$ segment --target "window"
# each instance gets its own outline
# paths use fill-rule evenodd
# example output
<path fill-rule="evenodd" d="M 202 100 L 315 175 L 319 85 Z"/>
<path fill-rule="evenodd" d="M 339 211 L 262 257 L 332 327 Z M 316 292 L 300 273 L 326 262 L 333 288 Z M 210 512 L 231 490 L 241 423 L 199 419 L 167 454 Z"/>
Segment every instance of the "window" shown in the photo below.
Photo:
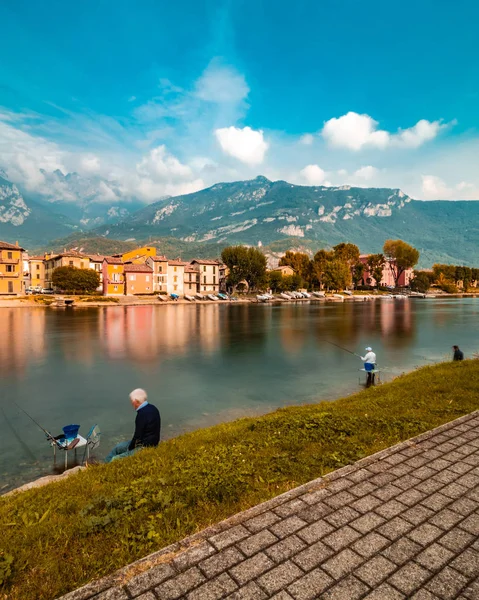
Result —
<path fill-rule="evenodd" d="M 213 266 L 213 274 L 217 273 L 216 272 L 216 268 L 217 267 Z"/>
<path fill-rule="evenodd" d="M 9 281 L 8 284 L 8 293 L 13 293 L 14 289 L 13 291 L 13 282 Z"/>
<path fill-rule="evenodd" d="M 117 291 L 118 290 L 118 286 L 115 285 L 114 287 L 114 291 Z"/>
<path fill-rule="evenodd" d="M 174 282 L 176 283 L 178 281 L 178 277 L 176 276 L 174 276 Z"/>
<path fill-rule="evenodd" d="M 203 266 L 203 271 L 206 272 L 206 266 Z"/>
<path fill-rule="evenodd" d="M 203 291 L 206 291 L 206 286 L 204 286 Z"/>
<path fill-rule="evenodd" d="M 80 263 L 80 268 L 83 269 L 84 267 L 84 263 L 82 260 Z"/>
<path fill-rule="evenodd" d="M 6 272 L 9 272 L 10 273 L 15 271 L 15 265 L 6 265 Z"/>
<path fill-rule="evenodd" d="M 204 278 L 204 284 L 206 284 L 207 279 L 205 275 Z"/>
<path fill-rule="evenodd" d="M 7 258 L 10 259 L 14 258 L 13 257 L 13 256 L 12 252 L 8 252 L 7 254 Z"/>
<path fill-rule="evenodd" d="M 114 265 L 114 266 L 115 271 L 118 267 L 117 265 Z"/>
<path fill-rule="evenodd" d="M 163 271 L 163 267 L 160 265 L 158 269 L 161 274 Z"/>
<path fill-rule="evenodd" d="M 36 279 L 39 280 L 40 278 L 40 274 L 36 274 Z"/>
<path fill-rule="evenodd" d="M 213 279 L 213 285 L 217 284 L 216 283 L 216 277 L 214 274 Z"/>
<path fill-rule="evenodd" d="M 135 281 L 136 279 L 136 275 L 132 275 L 134 274 L 130 275 L 130 281 Z"/>
<path fill-rule="evenodd" d="M 177 287 L 179 286 L 175 285 L 174 286 L 174 291 L 177 291 Z"/>
<path fill-rule="evenodd" d="M 146 278 L 146 282 L 149 282 L 150 278 L 149 280 L 149 275 L 147 275 Z"/>
<path fill-rule="evenodd" d="M 176 265 L 174 268 L 174 272 L 177 272 L 177 268 Z"/>
<path fill-rule="evenodd" d="M 38 263 L 36 266 L 37 271 L 38 270 L 40 269 L 40 265 Z"/>
<path fill-rule="evenodd" d="M 73 261 L 71 261 L 73 260 L 69 261 L 69 266 L 73 266 Z"/>
<path fill-rule="evenodd" d="M 192 275 L 190 272 L 189 276 L 189 280 L 191 283 L 192 279 Z"/>

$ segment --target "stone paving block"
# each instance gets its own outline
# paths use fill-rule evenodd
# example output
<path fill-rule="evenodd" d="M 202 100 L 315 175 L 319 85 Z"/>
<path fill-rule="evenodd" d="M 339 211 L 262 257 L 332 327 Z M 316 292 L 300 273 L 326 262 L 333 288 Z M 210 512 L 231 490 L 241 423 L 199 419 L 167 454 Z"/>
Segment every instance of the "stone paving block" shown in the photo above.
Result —
<path fill-rule="evenodd" d="M 405 464 L 406 464 L 415 469 L 418 469 L 430 461 L 429 457 L 424 454 L 423 454 L 419 456 L 415 456 L 407 460 Z"/>
<path fill-rule="evenodd" d="M 393 478 L 399 478 L 409 473 L 411 468 L 407 466 L 409 465 L 403 464 L 399 464 L 389 469 L 388 473 L 389 473 L 395 477 Z"/>
<path fill-rule="evenodd" d="M 254 582 L 251 582 L 226 597 L 226 600 L 266 600 L 267 596 L 265 592 Z"/>
<path fill-rule="evenodd" d="M 416 591 L 431 577 L 432 573 L 421 566 L 412 562 L 410 562 L 401 568 L 388 579 L 388 582 L 402 592 L 408 597 L 410 597 L 412 593 Z"/>
<path fill-rule="evenodd" d="M 282 591 L 270 598 L 270 600 L 294 600 L 291 595 L 287 592 L 283 590 Z"/>
<path fill-rule="evenodd" d="M 298 532 L 298 536 L 306 542 L 311 543 L 317 541 L 333 531 L 335 530 L 330 524 L 323 520 L 321 520 L 306 527 Z"/>
<path fill-rule="evenodd" d="M 215 548 L 207 542 L 202 542 L 202 543 L 186 550 L 177 555 L 173 560 L 174 567 L 179 571 L 183 571 L 195 565 L 202 560 L 216 553 Z"/>
<path fill-rule="evenodd" d="M 378 528 L 378 532 L 393 541 L 404 535 L 413 528 L 413 524 L 399 516 L 387 521 L 382 525 Z"/>
<path fill-rule="evenodd" d="M 395 498 L 398 501 L 407 506 L 413 506 L 419 502 L 424 498 L 425 498 L 427 494 L 418 490 L 412 487 L 411 489 L 404 491 Z"/>
<path fill-rule="evenodd" d="M 408 537 L 419 544 L 424 547 L 426 546 L 443 534 L 443 531 L 434 525 L 427 523 L 423 523 L 408 533 Z"/>
<path fill-rule="evenodd" d="M 313 505 L 324 500 L 326 498 L 330 496 L 331 494 L 326 488 L 322 488 L 313 492 L 309 492 L 305 494 L 301 497 L 303 501 L 309 505 Z"/>
<path fill-rule="evenodd" d="M 288 591 L 295 600 L 315 600 L 335 581 L 321 569 L 318 568 L 305 575 L 294 583 L 288 587 Z"/>
<path fill-rule="evenodd" d="M 346 491 L 342 491 L 331 496 L 324 499 L 324 502 L 328 505 L 336 509 L 340 508 L 349 504 L 356 499 L 353 495 Z"/>
<path fill-rule="evenodd" d="M 441 471 L 442 472 L 448 469 L 451 465 L 451 462 L 439 457 L 427 463 L 429 467 L 437 471 Z"/>
<path fill-rule="evenodd" d="M 310 545 L 291 559 L 306 572 L 316 567 L 332 556 L 334 552 L 331 548 L 320 541 Z"/>
<path fill-rule="evenodd" d="M 474 538 L 474 536 L 458 528 L 455 528 L 444 535 L 440 540 L 440 544 L 454 552 L 457 552 L 461 550 L 471 543 Z"/>
<path fill-rule="evenodd" d="M 325 571 L 335 579 L 338 579 L 351 572 L 365 560 L 350 549 L 345 549 L 325 562 L 322 567 Z"/>
<path fill-rule="evenodd" d="M 292 516 L 287 518 L 286 518 L 275 524 L 270 527 L 270 531 L 279 538 L 283 538 L 299 530 L 308 524 L 301 519 L 296 516 Z"/>
<path fill-rule="evenodd" d="M 351 488 L 353 484 L 349 479 L 345 477 L 340 478 L 330 482 L 328 480 L 327 488 L 331 494 L 335 494 L 343 490 Z"/>
<path fill-rule="evenodd" d="M 417 484 L 414 488 L 415 489 L 428 495 L 429 495 L 437 491 L 445 485 L 445 482 L 440 480 L 439 474 L 435 474 L 431 479 L 424 480 Z"/>
<path fill-rule="evenodd" d="M 245 560 L 228 571 L 238 583 L 239 585 L 243 585 L 253 579 L 255 579 L 275 566 L 272 560 L 265 554 L 261 552 L 250 558 Z"/>
<path fill-rule="evenodd" d="M 265 549 L 265 553 L 276 563 L 279 563 L 288 559 L 292 556 L 299 553 L 306 547 L 306 543 L 297 536 L 295 534 L 290 536 Z"/>
<path fill-rule="evenodd" d="M 407 507 L 398 501 L 393 499 L 377 507 L 375 510 L 378 514 L 388 519 L 392 518 L 398 515 L 404 511 Z"/>
<path fill-rule="evenodd" d="M 396 480 L 397 476 L 389 472 L 383 472 L 377 474 L 369 480 L 376 487 L 390 483 Z M 405 470 L 408 472 L 408 469 Z"/>
<path fill-rule="evenodd" d="M 298 512 L 297 516 L 308 523 L 312 523 L 324 517 L 332 512 L 333 510 L 332 508 L 323 503 L 318 503 L 310 506 Z"/>
<path fill-rule="evenodd" d="M 250 532 L 255 533 L 272 525 L 280 520 L 280 517 L 274 513 L 270 511 L 268 511 L 250 519 L 244 522 L 243 524 Z"/>
<path fill-rule="evenodd" d="M 95 596 L 92 600 L 129 600 L 129 596 L 127 594 L 122 588 L 115 587 L 108 590 L 106 590 Z"/>
<path fill-rule="evenodd" d="M 350 575 L 325 592 L 322 597 L 325 600 L 344 600 L 346 597 L 349 600 L 358 600 L 364 596 L 370 589 L 362 582 L 352 575 Z"/>
<path fill-rule="evenodd" d="M 384 523 L 385 519 L 379 515 L 373 512 L 371 512 L 362 515 L 355 520 L 350 523 L 351 526 L 363 534 L 368 532 L 374 529 Z"/>
<path fill-rule="evenodd" d="M 214 577 L 235 565 L 244 560 L 244 555 L 235 547 L 230 547 L 223 550 L 217 554 L 199 563 L 199 567 L 206 577 L 210 578 Z"/>
<path fill-rule="evenodd" d="M 468 584 L 468 585 L 462 592 L 461 597 L 462 597 L 468 600 L 477 600 L 479 597 L 479 578 L 476 579 L 476 580 Z"/>
<path fill-rule="evenodd" d="M 478 462 L 477 455 L 472 455 L 465 457 L 461 461 L 471 466 L 472 467 L 476 467 Z"/>
<path fill-rule="evenodd" d="M 448 507 L 449 509 L 454 511 L 464 516 L 466 516 L 473 512 L 477 507 L 477 503 L 467 497 L 463 497 L 465 498 L 460 498 L 451 503 Z"/>
<path fill-rule="evenodd" d="M 375 556 L 367 562 L 354 571 L 353 573 L 372 588 L 376 588 L 379 584 L 387 578 L 391 573 L 397 569 L 396 565 L 387 559 L 381 556 Z"/>
<path fill-rule="evenodd" d="M 454 558 L 454 553 L 440 544 L 438 543 L 433 543 L 416 556 L 415 561 L 432 572 L 436 572 Z"/>
<path fill-rule="evenodd" d="M 247 537 L 250 533 L 244 526 L 240 524 L 230 528 L 220 533 L 213 536 L 209 540 L 219 551 Z"/>
<path fill-rule="evenodd" d="M 416 486 L 421 483 L 421 480 L 408 473 L 397 479 L 394 482 L 396 486 L 404 490 L 409 489 Z"/>
<path fill-rule="evenodd" d="M 469 548 L 463 552 L 455 559 L 449 565 L 454 568 L 460 572 L 467 577 L 471 578 L 479 574 L 479 551 Z"/>
<path fill-rule="evenodd" d="M 382 551 L 382 555 L 398 565 L 402 565 L 413 558 L 421 550 L 421 546 L 415 542 L 406 538 L 402 538 L 392 543 L 393 544 Z"/>
<path fill-rule="evenodd" d="M 386 538 L 375 532 L 371 532 L 357 541 L 352 545 L 352 549 L 359 554 L 365 558 L 369 558 L 374 555 L 381 551 L 384 547 L 390 544 L 390 540 Z"/>
<path fill-rule="evenodd" d="M 372 493 L 379 498 L 384 502 L 388 501 L 403 493 L 403 490 L 391 483 L 377 489 Z"/>
<path fill-rule="evenodd" d="M 259 532 L 248 537 L 237 544 L 237 546 L 241 552 L 247 556 L 251 556 L 261 550 L 263 550 L 278 541 L 278 538 L 267 529 Z"/>
<path fill-rule="evenodd" d="M 325 515 L 325 520 L 329 522 L 332 526 L 336 527 L 340 527 L 359 517 L 360 513 L 354 510 L 353 508 L 347 506 L 337 510 L 326 516 Z"/>
<path fill-rule="evenodd" d="M 225 595 L 234 591 L 237 587 L 236 583 L 231 578 L 228 574 L 223 573 L 217 577 L 207 582 L 194 590 L 187 595 L 187 600 L 218 600 L 225 597 Z"/>
<path fill-rule="evenodd" d="M 154 593 L 150 591 L 135 598 L 135 600 L 157 600 L 157 597 L 153 594 Z"/>
<path fill-rule="evenodd" d="M 176 573 L 170 564 L 165 563 L 165 564 L 156 565 L 144 572 L 130 579 L 126 586 L 128 590 L 134 597 L 160 584 L 169 578 L 174 576 Z"/>
<path fill-rule="evenodd" d="M 364 596 L 364 600 L 403 600 L 407 597 L 386 583 L 384 583 L 379 587 L 366 596 Z"/>
<path fill-rule="evenodd" d="M 290 561 L 286 561 L 260 577 L 257 580 L 258 585 L 267 592 L 268 595 L 278 592 L 300 577 L 304 575 L 303 571 L 295 564 Z"/>
<path fill-rule="evenodd" d="M 429 582 L 425 584 L 425 588 L 438 596 L 442 599 L 447 600 L 453 600 L 460 591 L 466 586 L 468 582 L 467 578 L 462 575 L 458 572 L 450 567 L 446 566 L 443 570 L 432 578 Z"/>
<path fill-rule="evenodd" d="M 377 486 L 370 481 L 365 480 L 359 483 L 348 489 L 348 491 L 358 498 L 368 494 L 376 490 Z"/>
<path fill-rule="evenodd" d="M 437 596 L 428 591 L 424 589 L 422 589 L 417 592 L 411 597 L 411 600 L 440 600 Z"/>
<path fill-rule="evenodd" d="M 154 591 L 157 596 L 163 600 L 176 600 L 180 598 L 185 598 L 188 592 L 206 581 L 204 577 L 197 567 L 193 567 L 174 578 L 168 580 L 155 588 Z"/>
<path fill-rule="evenodd" d="M 457 463 L 451 463 L 447 470 L 449 470 L 455 473 L 459 474 L 463 474 L 470 471 L 473 467 L 474 466 L 463 462 L 459 462 Z"/>
<path fill-rule="evenodd" d="M 447 508 L 445 508 L 433 516 L 429 521 L 429 522 L 446 531 L 448 531 L 460 522 L 463 518 L 463 516 Z"/>
<path fill-rule="evenodd" d="M 370 478 L 372 473 L 376 472 L 374 469 L 374 465 L 369 465 L 367 469 L 359 469 L 353 472 L 348 475 L 348 479 L 353 482 L 357 483 L 366 479 Z"/>
<path fill-rule="evenodd" d="M 479 476 L 473 473 L 470 473 L 463 475 L 455 482 L 458 484 L 466 487 L 471 489 L 475 488 L 479 486 Z"/>
<path fill-rule="evenodd" d="M 440 493 L 452 499 L 456 499 L 461 497 L 469 491 L 468 488 L 462 485 L 457 482 L 451 483 L 440 489 Z"/>
<path fill-rule="evenodd" d="M 273 512 L 282 518 L 287 517 L 294 514 L 297 514 L 299 511 L 308 507 L 308 505 L 299 498 L 296 498 L 279 506 L 274 509 L 273 508 Z"/>
<path fill-rule="evenodd" d="M 475 536 L 479 536 L 479 514 L 475 513 L 467 517 L 461 522 L 460 527 L 463 530 Z"/>
<path fill-rule="evenodd" d="M 374 510 L 377 506 L 381 504 L 381 500 L 372 495 L 368 495 L 356 500 L 350 505 L 352 508 L 360 513 L 366 513 Z"/>
<path fill-rule="evenodd" d="M 405 456 L 400 453 L 394 453 L 384 459 L 384 462 L 388 463 L 391 465 L 396 465 L 406 460 L 408 456 Z"/>
<path fill-rule="evenodd" d="M 417 505 L 405 511 L 401 514 L 401 518 L 405 519 L 414 525 L 417 525 L 427 520 L 433 516 L 435 512 L 429 508 L 421 505 Z"/>
<path fill-rule="evenodd" d="M 324 537 L 322 541 L 337 551 L 351 544 L 362 535 L 354 529 L 346 525 L 330 534 L 328 536 Z"/>
<path fill-rule="evenodd" d="M 418 469 L 414 469 L 414 477 L 416 477 L 422 480 L 428 479 L 436 474 L 436 471 L 428 466 L 423 466 Z"/>

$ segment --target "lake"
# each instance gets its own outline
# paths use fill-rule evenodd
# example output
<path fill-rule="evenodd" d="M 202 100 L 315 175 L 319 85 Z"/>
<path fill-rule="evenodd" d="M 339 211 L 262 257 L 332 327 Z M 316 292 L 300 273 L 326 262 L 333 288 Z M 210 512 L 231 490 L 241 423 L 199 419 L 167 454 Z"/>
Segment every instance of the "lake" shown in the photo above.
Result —
<path fill-rule="evenodd" d="M 58 435 L 65 424 L 78 423 L 84 436 L 95 422 L 102 428 L 102 442 L 95 456 L 102 458 L 116 442 L 131 437 L 135 414 L 127 398 L 132 389 L 143 386 L 162 413 L 162 439 L 173 437 L 179 433 L 244 416 L 261 414 L 282 406 L 331 399 L 357 391 L 365 379 L 359 359 L 329 343 L 329 341 L 361 354 L 369 344 L 376 351 L 383 381 L 421 365 L 451 358 L 451 344 L 458 344 L 468 357 L 479 350 L 477 327 L 479 299 L 441 299 L 377 300 L 369 302 L 322 303 L 318 302 L 274 305 L 238 304 L 178 305 L 67 309 L 35 308 L 0 308 L 0 369 L 1 385 L 0 488 L 4 491 L 53 471 L 52 451 L 40 430 L 16 407 L 16 402 L 47 430 Z"/>

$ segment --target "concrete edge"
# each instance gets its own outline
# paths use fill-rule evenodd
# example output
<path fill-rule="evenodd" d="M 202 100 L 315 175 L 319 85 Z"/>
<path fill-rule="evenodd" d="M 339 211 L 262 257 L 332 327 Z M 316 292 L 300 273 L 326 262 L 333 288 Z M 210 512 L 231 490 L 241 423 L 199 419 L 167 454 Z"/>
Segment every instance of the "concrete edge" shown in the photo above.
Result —
<path fill-rule="evenodd" d="M 202 542 L 208 538 L 281 505 L 305 493 L 327 487 L 328 483 L 344 477 L 354 470 L 376 463 L 402 450 L 407 449 L 472 419 L 479 415 L 479 409 L 468 414 L 380 451 L 319 478 L 313 480 L 225 519 L 200 531 L 136 561 L 120 569 L 113 573 L 57 598 L 57 600 L 88 600 L 100 593 L 116 585 L 122 585 L 134 576 L 153 566 L 160 564 Z"/>

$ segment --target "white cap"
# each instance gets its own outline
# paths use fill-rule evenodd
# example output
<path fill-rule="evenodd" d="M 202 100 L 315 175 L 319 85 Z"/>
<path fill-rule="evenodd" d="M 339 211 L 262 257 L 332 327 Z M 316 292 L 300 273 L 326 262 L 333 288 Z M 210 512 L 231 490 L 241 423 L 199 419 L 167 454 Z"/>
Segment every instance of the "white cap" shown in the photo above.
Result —
<path fill-rule="evenodd" d="M 370 347 L 366 347 L 365 350 L 368 351 L 372 351 L 372 348 Z"/>

